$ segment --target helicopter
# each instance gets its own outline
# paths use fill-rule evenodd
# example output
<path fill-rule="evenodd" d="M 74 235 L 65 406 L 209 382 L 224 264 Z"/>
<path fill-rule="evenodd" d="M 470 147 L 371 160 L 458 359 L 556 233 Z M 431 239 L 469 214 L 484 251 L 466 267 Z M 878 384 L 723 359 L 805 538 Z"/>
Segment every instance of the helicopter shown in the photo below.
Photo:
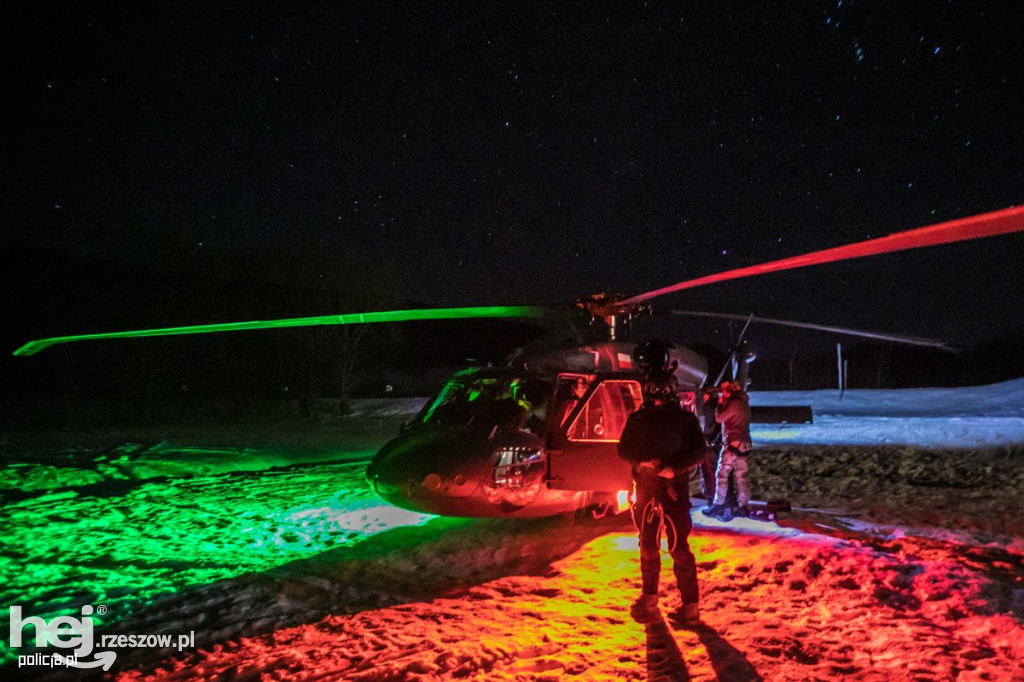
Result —
<path fill-rule="evenodd" d="M 477 366 L 458 370 L 424 405 L 421 411 L 378 451 L 366 469 L 368 483 L 382 500 L 399 507 L 438 515 L 476 517 L 534 517 L 576 512 L 581 509 L 624 511 L 631 486 L 630 467 L 617 456 L 617 444 L 627 418 L 643 404 L 644 362 L 628 335 L 633 318 L 652 313 L 649 300 L 670 293 L 724 281 L 855 258 L 1024 231 L 1024 207 L 1013 207 L 807 254 L 706 276 L 630 297 L 603 294 L 576 301 L 570 309 L 600 333 L 589 339 L 578 333 L 574 344 L 538 345 L 514 353 L 499 367 Z M 470 318 L 544 318 L 552 309 L 539 306 L 398 310 L 56 337 L 28 342 L 13 353 L 19 356 L 31 355 L 53 345 L 75 341 L 205 333 L 272 328 Z M 745 345 L 745 333 L 753 322 L 801 327 L 935 348 L 951 348 L 941 341 L 782 320 L 696 311 L 668 311 L 672 314 L 747 320 L 739 340 L 718 377 L 709 382 L 708 359 L 688 348 L 669 343 L 669 355 L 681 393 L 692 395 L 716 386 L 727 369 L 746 387 L 751 356 Z"/>
<path fill-rule="evenodd" d="M 629 466 L 617 457 L 617 443 L 629 415 L 641 406 L 644 371 L 638 361 L 634 343 L 618 340 L 604 341 L 519 355 L 501 367 L 466 368 L 455 373 L 397 437 L 383 446 L 368 466 L 367 478 L 377 495 L 391 504 L 412 510 L 451 516 L 545 516 L 586 508 L 622 511 L 631 482 Z M 686 348 L 671 348 L 670 353 L 681 389 L 697 392 L 707 379 L 707 359 Z"/>

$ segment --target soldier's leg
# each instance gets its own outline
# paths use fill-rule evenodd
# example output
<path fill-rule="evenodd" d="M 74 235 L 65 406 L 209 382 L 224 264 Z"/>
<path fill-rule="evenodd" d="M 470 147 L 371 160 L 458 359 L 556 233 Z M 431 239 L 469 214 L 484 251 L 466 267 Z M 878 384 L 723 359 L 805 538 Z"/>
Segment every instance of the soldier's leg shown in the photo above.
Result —
<path fill-rule="evenodd" d="M 722 506 L 726 504 L 730 474 L 732 470 L 735 455 L 724 448 L 720 455 L 717 470 L 716 479 L 716 488 L 714 502 L 714 506 Z"/>
<path fill-rule="evenodd" d="M 746 507 L 750 500 L 750 493 L 749 484 L 747 479 L 748 463 L 746 457 L 742 456 L 736 456 L 733 468 L 733 473 L 737 491 L 737 502 L 740 507 Z"/>
<path fill-rule="evenodd" d="M 683 605 L 696 604 L 699 599 L 699 592 L 695 557 L 688 544 L 688 537 L 692 527 L 689 504 L 674 504 L 666 507 L 665 514 L 665 524 L 666 536 L 670 555 L 673 560 L 673 569 Z"/>
<path fill-rule="evenodd" d="M 648 497 L 642 498 L 638 497 L 632 509 L 633 520 L 638 532 L 642 583 L 642 591 L 644 595 L 656 595 L 658 590 L 661 563 L 660 554 L 661 506 L 652 498 Z"/>

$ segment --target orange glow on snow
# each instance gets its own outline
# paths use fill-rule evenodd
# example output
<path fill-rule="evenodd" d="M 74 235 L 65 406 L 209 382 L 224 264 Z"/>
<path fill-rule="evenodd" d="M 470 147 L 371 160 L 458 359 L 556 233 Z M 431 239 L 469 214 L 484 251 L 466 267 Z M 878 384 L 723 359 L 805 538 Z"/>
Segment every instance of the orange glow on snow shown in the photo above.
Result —
<path fill-rule="evenodd" d="M 316 622 L 218 646 L 185 660 L 168 661 L 148 678 L 139 671 L 122 674 L 119 679 L 189 679 L 265 675 L 264 679 L 410 680 L 415 679 L 557 680 L 564 676 L 588 680 L 693 679 L 848 679 L 852 680 L 971 679 L 1024 679 L 1024 629 L 1013 615 L 994 613 L 985 600 L 992 579 L 937 543 L 916 545 L 908 538 L 898 547 L 875 548 L 866 542 L 791 531 L 765 535 L 697 526 L 690 542 L 698 561 L 703 627 L 673 630 L 662 618 L 643 626 L 630 618 L 627 607 L 640 591 L 636 538 L 631 528 L 617 521 L 611 530 L 592 539 L 539 575 L 511 575 L 467 587 L 458 594 L 324 618 Z M 662 614 L 679 605 L 669 557 L 662 561 L 660 600 Z"/>

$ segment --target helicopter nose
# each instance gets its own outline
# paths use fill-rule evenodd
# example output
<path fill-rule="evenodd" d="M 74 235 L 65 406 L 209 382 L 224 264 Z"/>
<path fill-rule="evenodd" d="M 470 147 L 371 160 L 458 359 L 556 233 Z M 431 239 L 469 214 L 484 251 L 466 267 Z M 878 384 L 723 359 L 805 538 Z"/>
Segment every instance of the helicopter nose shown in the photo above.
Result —
<path fill-rule="evenodd" d="M 472 495 L 481 485 L 485 457 L 478 444 L 445 437 L 439 434 L 409 432 L 388 444 L 377 454 L 366 471 L 368 479 L 377 494 L 390 503 L 409 508 L 419 508 L 414 501 L 446 498 L 463 498 Z"/>

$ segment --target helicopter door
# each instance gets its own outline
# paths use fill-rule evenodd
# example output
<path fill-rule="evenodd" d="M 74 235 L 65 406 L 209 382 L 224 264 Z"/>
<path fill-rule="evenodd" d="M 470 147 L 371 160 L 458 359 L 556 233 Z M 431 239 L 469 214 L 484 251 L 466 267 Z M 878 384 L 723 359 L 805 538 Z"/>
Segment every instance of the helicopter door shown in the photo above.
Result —
<path fill-rule="evenodd" d="M 562 425 L 556 447 L 549 451 L 551 476 L 550 487 L 557 489 L 607 491 L 627 490 L 631 488 L 630 466 L 618 457 L 617 448 L 619 439 L 627 419 L 643 402 L 640 383 L 633 380 L 604 380 L 590 390 L 582 406 L 575 407 L 566 416 L 566 423 Z"/>

